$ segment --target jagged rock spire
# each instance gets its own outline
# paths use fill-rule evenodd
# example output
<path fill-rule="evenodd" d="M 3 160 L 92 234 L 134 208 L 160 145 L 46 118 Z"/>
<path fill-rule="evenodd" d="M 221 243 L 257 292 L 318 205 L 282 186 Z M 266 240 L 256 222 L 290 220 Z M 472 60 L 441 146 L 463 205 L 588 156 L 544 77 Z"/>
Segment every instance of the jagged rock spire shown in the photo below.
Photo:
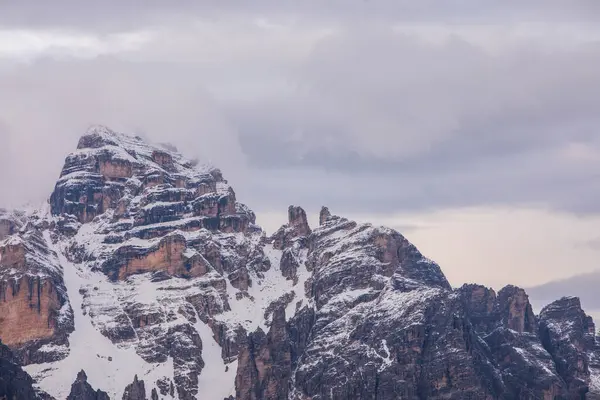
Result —
<path fill-rule="evenodd" d="M 304 209 L 298 206 L 290 205 L 288 208 L 288 223 L 290 227 L 294 229 L 298 236 L 306 236 L 310 234 L 311 230 L 307 220 L 306 211 L 305 213 Z"/>
<path fill-rule="evenodd" d="M 308 223 L 306 213 L 302 207 L 291 205 L 288 208 L 288 223 L 282 226 L 278 231 L 273 234 L 271 238 L 274 248 L 282 250 L 283 249 L 290 246 L 296 240 L 307 237 L 312 232 Z"/>
<path fill-rule="evenodd" d="M 329 207 L 323 206 L 321 209 L 319 217 L 319 223 L 321 226 L 324 225 L 328 218 L 331 217 L 331 214 L 328 208 Z"/>
<path fill-rule="evenodd" d="M 95 391 L 92 386 L 87 382 L 87 376 L 83 368 L 77 375 L 75 382 L 72 384 L 70 393 L 66 400 L 109 400 L 109 397 L 107 393 L 99 389 Z"/>
<path fill-rule="evenodd" d="M 76 378 L 76 382 L 87 382 L 87 375 L 83 369 L 79 372 L 78 373 Z"/>
<path fill-rule="evenodd" d="M 122 399 L 125 400 L 146 400 L 146 394 L 145 385 L 143 380 L 138 380 L 138 376 L 136 374 L 132 383 L 127 386 L 124 391 Z"/>

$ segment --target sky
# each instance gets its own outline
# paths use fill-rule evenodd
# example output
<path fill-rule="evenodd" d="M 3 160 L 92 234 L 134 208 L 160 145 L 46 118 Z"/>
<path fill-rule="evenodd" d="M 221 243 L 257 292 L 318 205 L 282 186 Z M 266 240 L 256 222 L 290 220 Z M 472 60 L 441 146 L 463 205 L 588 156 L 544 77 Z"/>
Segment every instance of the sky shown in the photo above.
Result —
<path fill-rule="evenodd" d="M 51 2 L 0 0 L 0 206 L 14 207 L 48 198 L 65 158 L 89 125 L 97 124 L 176 145 L 184 154 L 218 166 L 235 189 L 239 199 L 257 212 L 258 222 L 270 232 L 285 222 L 288 204 L 304 206 L 315 226 L 319 208 L 326 204 L 334 214 L 396 228 L 440 265 L 454 286 L 473 281 L 498 289 L 509 283 L 528 287 L 600 269 L 600 178 L 600 3 L 596 0 L 545 1 L 427 0 L 233 1 L 229 2 L 136 0 L 92 2 L 60 0 Z"/>

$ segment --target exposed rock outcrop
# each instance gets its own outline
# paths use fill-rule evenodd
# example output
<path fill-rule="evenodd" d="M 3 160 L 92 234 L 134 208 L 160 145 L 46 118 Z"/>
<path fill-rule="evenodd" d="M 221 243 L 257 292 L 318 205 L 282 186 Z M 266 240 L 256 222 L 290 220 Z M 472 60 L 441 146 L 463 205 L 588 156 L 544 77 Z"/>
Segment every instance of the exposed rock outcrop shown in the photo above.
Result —
<path fill-rule="evenodd" d="M 301 207 L 290 205 L 288 209 L 288 223 L 280 228 L 277 232 L 275 232 L 271 238 L 271 240 L 275 249 L 282 250 L 292 245 L 295 240 L 306 238 L 311 232 L 307 219 L 305 211 Z"/>
<path fill-rule="evenodd" d="M 287 223 L 269 237 L 255 224 L 255 214 L 239 201 L 219 169 L 184 159 L 172 146 L 155 146 L 102 127 L 93 127 L 79 140 L 78 149 L 68 156 L 47 208 L 30 213 L 0 211 L 0 334 L 41 387 L 57 398 L 106 399 L 108 394 L 92 389 L 83 370 L 70 390 L 59 367 L 76 365 L 112 375 L 102 383 L 111 397 L 127 399 L 249 399 L 327 400 L 332 399 L 567 399 L 600 397 L 600 352 L 592 321 L 582 310 L 577 299 L 562 299 L 546 307 L 537 318 L 524 290 L 511 285 L 496 291 L 476 284 L 452 289 L 438 264 L 425 257 L 403 235 L 391 229 L 356 222 L 332 214 L 326 206 L 321 209 L 318 227 L 311 229 L 304 209 L 290 205 Z M 27 391 L 31 381 L 20 374 L 17 380 L 0 378 L 0 388 Z M 137 374 L 131 385 L 121 371 Z M 75 318 L 82 330 L 71 336 Z"/>
<path fill-rule="evenodd" d="M 185 237 L 181 235 L 167 235 L 152 247 L 126 246 L 118 248 L 110 258 L 103 265 L 104 272 L 115 280 L 123 280 L 134 274 L 153 272 L 163 272 L 169 276 L 188 277 L 198 277 L 208 273 L 209 263 L 204 257 L 192 250 L 190 254 L 186 254 L 187 244 Z"/>
<path fill-rule="evenodd" d="M 551 355 L 555 363 L 557 372 L 563 379 L 567 385 L 569 398 L 584 398 L 590 389 L 590 363 L 597 359 L 595 331 L 595 327 L 591 317 L 585 314 L 581 307 L 579 299 L 575 297 L 564 297 L 543 308 L 540 314 L 540 321 L 539 334 L 545 347 Z M 599 384 L 594 381 L 595 386 Z"/>
<path fill-rule="evenodd" d="M 331 214 L 328 208 L 328 207 L 323 206 L 321 209 L 319 216 L 319 224 L 320 226 L 325 224 L 328 218 L 331 217 Z"/>
<path fill-rule="evenodd" d="M 10 349 L 0 341 L 0 399 L 13 400 L 27 400 L 38 399 L 38 395 L 35 391 L 32 378 L 17 364 Z"/>
<path fill-rule="evenodd" d="M 54 361 L 63 358 L 66 354 L 67 337 L 73 328 L 72 313 L 68 303 L 61 270 L 56 254 L 50 250 L 42 234 L 35 227 L 30 225 L 0 241 L 0 336 L 5 344 L 12 349 L 20 363 L 24 364 Z"/>
<path fill-rule="evenodd" d="M 87 382 L 87 376 L 85 371 L 81 370 L 77 375 L 75 382 L 72 384 L 70 393 L 66 400 L 109 400 L 108 394 L 99 389 L 95 391 L 92 386 Z"/>
<path fill-rule="evenodd" d="M 236 380 L 236 399 L 243 400 L 257 400 L 264 399 L 283 400 L 288 399 L 289 381 L 292 373 L 291 366 L 291 349 L 284 309 L 280 307 L 274 311 L 272 323 L 269 332 L 265 335 L 262 329 L 250 334 L 245 348 L 240 352 Z"/>
<path fill-rule="evenodd" d="M 215 230 L 243 231 L 254 223 L 254 215 L 246 212 L 246 208 L 237 206 L 234 192 L 223 179 L 220 171 L 213 169 L 200 170 L 176 153 L 147 145 L 140 138 L 123 135 L 101 126 L 93 126 L 80 140 L 76 151 L 67 157 L 60 178 L 50 199 L 52 215 L 74 215 L 80 223 L 85 223 L 110 210 L 120 219 L 133 218 L 135 227 L 167 222 L 181 221 L 183 225 L 190 222 L 187 218 L 196 216 L 197 226 Z"/>
<path fill-rule="evenodd" d="M 509 285 L 499 291 L 497 296 L 493 290 L 477 285 L 464 285 L 459 292 L 475 331 L 485 342 L 502 379 L 501 392 L 506 398 L 518 398 L 529 395 L 535 398 L 552 398 L 566 396 L 565 385 L 558 375 L 550 354 L 546 350 L 537 334 L 538 324 L 524 289 Z"/>
<path fill-rule="evenodd" d="M 133 381 L 133 382 L 126 387 L 122 399 L 125 400 L 147 400 L 145 386 L 143 380 L 139 380 L 136 374 Z"/>

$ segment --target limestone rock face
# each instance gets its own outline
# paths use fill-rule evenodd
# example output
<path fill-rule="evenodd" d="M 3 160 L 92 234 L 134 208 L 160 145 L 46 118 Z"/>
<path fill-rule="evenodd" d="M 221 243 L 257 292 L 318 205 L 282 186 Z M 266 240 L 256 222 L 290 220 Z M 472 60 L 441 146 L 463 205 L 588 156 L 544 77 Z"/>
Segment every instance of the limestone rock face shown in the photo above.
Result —
<path fill-rule="evenodd" d="M 99 389 L 95 391 L 92 386 L 87 382 L 87 376 L 85 371 L 81 370 L 77 375 L 75 382 L 71 386 L 71 390 L 67 400 L 109 400 L 108 394 Z"/>
<path fill-rule="evenodd" d="M 15 354 L 11 367 L 0 372 L 0 391 L 23 390 L 26 396 L 92 399 L 269 399 L 314 400 L 343 399 L 551 399 L 600 398 L 600 350 L 592 322 L 574 298 L 560 299 L 535 316 L 525 290 L 510 285 L 497 291 L 473 283 L 453 290 L 438 264 L 427 258 L 400 233 L 388 228 L 358 223 L 333 214 L 324 206 L 319 214 L 319 227 L 310 228 L 305 210 L 290 205 L 287 222 L 270 237 L 256 224 L 254 212 L 241 203 L 219 169 L 184 159 L 171 145 L 153 145 L 98 125 L 90 129 L 67 158 L 47 206 L 33 212 L 0 211 L 0 337 Z M 27 376 L 19 373 L 14 361 L 21 363 L 39 387 L 50 394 L 31 393 Z M 92 389 L 82 368 L 104 392 Z M 69 381 L 80 370 L 75 384 Z"/>
<path fill-rule="evenodd" d="M 6 345 L 11 348 L 19 362 L 24 364 L 54 361 L 65 357 L 68 352 L 68 335 L 73 329 L 73 319 L 64 284 L 61 267 L 56 254 L 49 249 L 42 234 L 32 223 L 0 241 L 0 337 Z"/>
<path fill-rule="evenodd" d="M 558 374 L 552 359 L 537 333 L 538 323 L 524 290 L 510 285 L 500 290 L 497 296 L 494 291 L 479 285 L 465 285 L 458 291 L 475 330 L 483 340 L 493 356 L 494 363 L 498 366 L 498 372 L 502 379 L 499 389 L 503 396 L 509 398 L 518 398 L 527 394 L 535 396 L 534 398 L 552 398 L 566 396 L 566 391 L 564 383 Z"/>
<path fill-rule="evenodd" d="M 598 394 L 598 383 L 593 377 L 598 373 L 598 347 L 595 336 L 595 327 L 591 317 L 585 314 L 581 307 L 579 299 L 575 297 L 564 297 L 543 308 L 540 314 L 540 320 L 539 333 L 544 345 L 553 358 L 558 373 L 563 379 L 567 386 L 569 398 L 582 398 L 590 391 L 594 394 Z"/>
<path fill-rule="evenodd" d="M 285 317 L 285 310 L 282 306 L 274 311 L 270 330 L 266 335 L 260 329 L 249 335 L 246 346 L 239 354 L 238 366 L 236 378 L 236 398 L 242 400 L 250 400 L 269 399 L 284 400 L 288 398 L 289 382 L 292 373 L 291 352 L 291 344 Z"/>
<path fill-rule="evenodd" d="M 234 193 L 222 178 L 220 171 L 212 169 L 200 170 L 176 153 L 148 145 L 139 138 L 122 135 L 100 126 L 94 126 L 80 140 L 76 151 L 67 157 L 60 178 L 50 199 L 52 215 L 68 214 L 75 216 L 80 223 L 90 222 L 97 216 L 109 211 L 114 213 L 115 218 L 123 219 L 132 218 L 134 226 L 145 226 L 160 223 L 178 221 L 189 229 L 205 228 L 214 230 L 226 227 L 232 231 L 244 230 L 254 223 L 254 215 L 246 212 L 244 207 L 237 207 Z M 173 224 L 171 230 L 175 230 L 177 224 Z M 194 220 L 196 225 L 189 225 Z"/>
<path fill-rule="evenodd" d="M 498 293 L 498 300 L 500 311 L 502 314 L 504 324 L 509 328 L 520 333 L 526 332 L 529 333 L 535 333 L 537 329 L 536 319 L 531 306 L 529 302 L 528 297 L 524 290 L 514 286 L 507 286 Z"/>
<path fill-rule="evenodd" d="M 24 276 L 18 281 L 13 281 L 11 287 L 0 287 L 0 296 L 3 300 L 0 304 L 0 314 L 3 322 L 0 336 L 4 339 L 5 343 L 12 346 L 21 345 L 30 341 L 47 338 L 54 334 L 56 327 L 56 315 L 60 308 L 60 302 L 57 290 L 51 281 L 38 279 L 31 277 Z"/>
<path fill-rule="evenodd" d="M 109 259 L 103 264 L 103 271 L 114 280 L 124 280 L 131 275 L 152 272 L 162 272 L 169 276 L 188 277 L 198 277 L 208 273 L 209 263 L 202 255 L 191 250 L 192 254 L 186 253 L 187 243 L 184 236 L 175 234 L 165 236 L 155 245 L 149 248 L 138 247 L 134 245 L 123 246 L 117 249 Z"/>
<path fill-rule="evenodd" d="M 301 207 L 295 206 L 289 206 L 288 211 L 288 224 L 283 226 L 272 236 L 271 240 L 275 249 L 282 250 L 291 245 L 293 241 L 306 237 L 312 232 L 308 224 L 305 211 Z"/>

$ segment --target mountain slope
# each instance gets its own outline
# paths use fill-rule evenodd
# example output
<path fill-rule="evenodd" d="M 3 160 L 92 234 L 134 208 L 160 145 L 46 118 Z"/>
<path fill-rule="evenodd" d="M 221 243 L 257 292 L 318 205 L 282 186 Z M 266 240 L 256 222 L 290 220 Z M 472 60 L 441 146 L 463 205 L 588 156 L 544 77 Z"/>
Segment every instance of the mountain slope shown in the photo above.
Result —
<path fill-rule="evenodd" d="M 67 398 L 77 375 L 79 392 L 100 396 L 87 385 L 87 378 L 111 398 L 197 398 L 221 400 L 230 396 L 240 399 L 435 399 L 568 399 L 598 391 L 600 367 L 593 321 L 582 311 L 578 300 L 563 299 L 551 304 L 536 317 L 524 290 L 509 285 L 498 292 L 473 284 L 453 291 L 438 265 L 425 257 L 399 233 L 391 229 L 353 222 L 322 209 L 319 227 L 311 228 L 301 207 L 289 206 L 287 223 L 269 238 L 256 223 L 253 212 L 239 201 L 218 168 L 194 165 L 168 146 L 155 146 L 97 125 L 80 138 L 76 151 L 68 156 L 47 208 L 31 213 L 0 212 L 0 334 L 39 387 L 58 399 Z"/>

